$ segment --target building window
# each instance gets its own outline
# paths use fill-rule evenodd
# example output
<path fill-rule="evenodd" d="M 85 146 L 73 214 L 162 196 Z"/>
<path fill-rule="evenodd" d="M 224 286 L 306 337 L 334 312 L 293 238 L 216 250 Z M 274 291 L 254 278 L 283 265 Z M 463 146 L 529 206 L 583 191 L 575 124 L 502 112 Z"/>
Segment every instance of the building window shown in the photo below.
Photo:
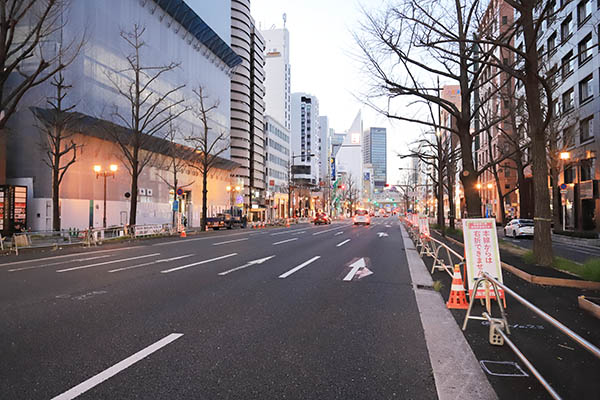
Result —
<path fill-rule="evenodd" d="M 578 26 L 581 27 L 590 17 L 592 13 L 592 1 L 590 0 L 584 0 L 578 4 L 577 10 L 578 16 Z"/>
<path fill-rule="evenodd" d="M 569 166 L 565 166 L 564 171 L 564 183 L 568 184 L 574 182 L 574 169 L 572 165 L 567 165 Z"/>
<path fill-rule="evenodd" d="M 593 158 L 588 158 L 590 159 L 585 159 L 581 161 L 580 169 L 581 173 L 581 181 L 585 181 L 592 180 L 594 177 L 594 163 L 595 159 Z"/>
<path fill-rule="evenodd" d="M 564 79 L 569 76 L 573 72 L 574 68 L 574 64 L 573 51 L 571 50 L 563 57 L 561 61 L 562 75 L 563 79 Z"/>
<path fill-rule="evenodd" d="M 576 126 L 572 125 L 568 127 L 563 131 L 562 143 L 563 141 L 563 147 L 567 148 L 572 147 L 575 143 L 575 127 Z"/>
<path fill-rule="evenodd" d="M 562 94 L 563 112 L 571 111 L 574 107 L 574 92 L 573 88 L 572 88 Z"/>
<path fill-rule="evenodd" d="M 551 87 L 555 87 L 558 83 L 558 68 L 556 64 L 548 71 L 547 77 L 548 81 L 548 82 Z"/>
<path fill-rule="evenodd" d="M 508 20 L 507 16 L 502 16 L 502 25 L 506 25 L 508 24 Z"/>
<path fill-rule="evenodd" d="M 592 138 L 593 134 L 593 115 L 585 119 L 580 122 L 580 142 L 582 143 Z"/>
<path fill-rule="evenodd" d="M 591 74 L 579 83 L 579 90 L 580 104 L 581 104 L 593 97 L 593 75 Z"/>
<path fill-rule="evenodd" d="M 590 59 L 591 59 L 593 50 L 592 40 L 592 36 L 591 31 L 583 40 L 579 42 L 578 46 L 579 58 L 579 65 L 582 65 Z"/>
<path fill-rule="evenodd" d="M 568 40 L 572 35 L 574 30 L 573 27 L 573 21 L 572 14 L 569 14 L 564 20 L 561 25 L 561 41 L 564 42 Z"/>
<path fill-rule="evenodd" d="M 547 41 L 548 52 L 551 54 L 552 54 L 556 51 L 557 43 L 557 34 L 555 30 L 549 37 Z"/>

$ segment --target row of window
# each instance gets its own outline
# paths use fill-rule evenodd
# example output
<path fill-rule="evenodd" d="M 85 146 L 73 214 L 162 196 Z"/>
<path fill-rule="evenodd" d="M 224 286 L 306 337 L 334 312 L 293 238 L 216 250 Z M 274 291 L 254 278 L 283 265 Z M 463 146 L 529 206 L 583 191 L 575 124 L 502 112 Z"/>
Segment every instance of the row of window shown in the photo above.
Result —
<path fill-rule="evenodd" d="M 584 159 L 579 162 L 579 170 L 580 176 L 579 181 L 585 181 L 594 179 L 595 162 L 595 158 L 587 158 L 589 159 Z M 569 164 L 564 167 L 564 183 L 574 183 L 575 181 L 576 171 L 577 165 Z"/>
<path fill-rule="evenodd" d="M 282 180 L 286 180 L 287 178 L 287 174 L 278 170 L 270 168 L 268 168 L 266 169 L 267 175 L 268 177 Z"/>
<path fill-rule="evenodd" d="M 593 138 L 594 134 L 593 129 L 594 116 L 593 114 L 579 121 L 579 129 L 578 134 L 580 143 L 583 143 Z M 562 145 L 567 148 L 571 147 L 575 145 L 576 131 L 576 125 L 574 124 L 563 130 L 562 135 Z"/>
<path fill-rule="evenodd" d="M 286 147 L 277 142 L 270 138 L 269 137 L 268 142 L 269 146 L 274 149 L 279 151 L 287 156 L 289 156 L 289 149 Z"/>
<path fill-rule="evenodd" d="M 273 163 L 286 168 L 288 167 L 288 161 L 281 158 L 271 153 L 269 153 L 268 156 L 268 160 Z"/>
<path fill-rule="evenodd" d="M 267 122 L 266 125 L 266 129 L 268 133 L 270 133 L 274 134 L 283 140 L 287 143 L 291 142 L 289 136 L 282 131 L 276 126 Z"/>
<path fill-rule="evenodd" d="M 571 87 L 562 94 L 561 103 L 554 99 L 555 111 L 556 116 L 570 111 L 575 108 L 575 87 Z M 579 104 L 581 105 L 588 102 L 589 100 L 593 98 L 593 74 L 590 74 L 578 83 L 579 99 Z"/>

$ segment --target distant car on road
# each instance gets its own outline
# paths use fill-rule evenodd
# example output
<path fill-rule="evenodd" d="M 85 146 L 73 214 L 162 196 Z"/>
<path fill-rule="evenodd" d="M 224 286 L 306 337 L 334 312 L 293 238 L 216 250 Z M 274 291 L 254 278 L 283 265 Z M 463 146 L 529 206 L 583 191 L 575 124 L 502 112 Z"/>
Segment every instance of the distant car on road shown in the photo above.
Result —
<path fill-rule="evenodd" d="M 353 220 L 354 225 L 362 224 L 366 225 L 370 225 L 370 217 L 368 211 L 364 210 L 356 210 Z"/>
<path fill-rule="evenodd" d="M 534 221 L 531 219 L 512 219 L 504 228 L 504 235 L 507 237 L 512 237 L 514 238 L 522 236 L 534 236 Z"/>
<path fill-rule="evenodd" d="M 314 218 L 312 222 L 316 225 L 323 224 L 331 224 L 331 220 L 329 216 L 325 213 L 317 213 Z"/>

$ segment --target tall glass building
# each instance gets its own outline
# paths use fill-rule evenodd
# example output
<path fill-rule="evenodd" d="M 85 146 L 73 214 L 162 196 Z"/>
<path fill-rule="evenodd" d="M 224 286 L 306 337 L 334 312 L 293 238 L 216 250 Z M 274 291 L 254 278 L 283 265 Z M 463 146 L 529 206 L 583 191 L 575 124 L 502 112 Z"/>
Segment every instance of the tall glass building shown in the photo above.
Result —
<path fill-rule="evenodd" d="M 387 179 L 387 132 L 386 128 L 373 127 L 364 133 L 363 156 L 363 160 L 364 164 L 373 164 L 373 180 L 375 188 L 381 189 L 385 186 Z"/>

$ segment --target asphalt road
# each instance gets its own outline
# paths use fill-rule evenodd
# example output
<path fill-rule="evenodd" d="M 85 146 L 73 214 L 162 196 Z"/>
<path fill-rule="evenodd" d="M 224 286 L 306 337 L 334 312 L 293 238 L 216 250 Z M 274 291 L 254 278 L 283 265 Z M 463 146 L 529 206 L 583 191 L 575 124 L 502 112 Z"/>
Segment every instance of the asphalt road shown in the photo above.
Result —
<path fill-rule="evenodd" d="M 552 245 L 555 255 L 577 262 L 582 263 L 592 258 L 600 258 L 600 247 L 589 245 L 581 241 L 577 242 L 577 239 L 572 239 L 567 242 L 562 240 L 553 238 Z M 504 234 L 503 228 L 498 228 L 498 237 L 508 242 L 523 248 L 529 249 L 533 249 L 533 241 L 531 237 L 519 237 L 514 239 L 511 237 L 506 237 Z"/>
<path fill-rule="evenodd" d="M 82 399 L 264 399 L 269 398 L 308 399 L 428 399 L 437 397 L 434 381 L 402 243 L 398 219 L 374 219 L 374 225 L 356 227 L 344 222 L 324 226 L 298 225 L 290 228 L 215 232 L 181 239 L 146 240 L 135 244 L 93 248 L 76 254 L 66 252 L 3 258 L 0 267 L 0 390 L 2 399 L 68 399 L 78 396 Z"/>

